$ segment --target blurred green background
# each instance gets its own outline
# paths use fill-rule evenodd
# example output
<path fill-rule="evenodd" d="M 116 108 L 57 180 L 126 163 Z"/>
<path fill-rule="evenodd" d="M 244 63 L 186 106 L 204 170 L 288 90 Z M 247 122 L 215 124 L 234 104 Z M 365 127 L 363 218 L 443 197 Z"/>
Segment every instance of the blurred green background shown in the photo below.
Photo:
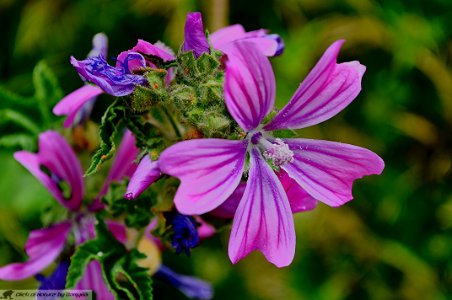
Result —
<path fill-rule="evenodd" d="M 338 61 L 358 60 L 367 67 L 361 94 L 348 108 L 327 122 L 298 132 L 302 136 L 350 143 L 371 149 L 384 158 L 386 166 L 382 176 L 367 177 L 354 183 L 355 200 L 340 208 L 331 208 L 321 204 L 314 211 L 296 215 L 297 245 L 295 260 L 289 268 L 277 269 L 256 252 L 233 267 L 227 257 L 228 232 L 224 231 L 194 250 L 191 259 L 165 252 L 163 261 L 179 272 L 196 275 L 212 282 L 218 299 L 452 299 L 452 0 L 345 0 L 254 0 L 248 1 L 228 0 L 141 0 L 131 1 L 85 0 L 0 0 L 0 265 L 23 259 L 23 247 L 28 230 L 41 227 L 41 214 L 55 202 L 45 189 L 21 166 L 11 158 L 13 151 L 21 148 L 35 149 L 37 132 L 50 128 L 61 129 L 61 120 L 50 114 L 51 107 L 63 96 L 82 85 L 80 79 L 69 63 L 69 55 L 83 59 L 91 48 L 91 37 L 98 32 L 105 32 L 110 39 L 109 55 L 113 56 L 135 45 L 138 37 L 152 42 L 160 40 L 177 49 L 182 41 L 185 16 L 188 11 L 202 11 L 206 28 L 212 31 L 227 24 L 242 23 L 248 30 L 266 28 L 282 36 L 286 44 L 285 54 L 272 60 L 277 81 L 277 106 L 283 106 L 329 44 L 338 39 L 347 39 Z M 155 281 L 156 299 L 183 299 L 183 295 L 161 282 Z M 36 286 L 34 279 L 14 283 L 0 282 L 0 288 L 31 288 Z M 98 118 L 107 102 L 99 101 L 95 108 L 94 119 Z M 46 87 L 58 83 L 61 88 L 48 95 Z M 20 107 L 21 115 L 13 114 Z"/>

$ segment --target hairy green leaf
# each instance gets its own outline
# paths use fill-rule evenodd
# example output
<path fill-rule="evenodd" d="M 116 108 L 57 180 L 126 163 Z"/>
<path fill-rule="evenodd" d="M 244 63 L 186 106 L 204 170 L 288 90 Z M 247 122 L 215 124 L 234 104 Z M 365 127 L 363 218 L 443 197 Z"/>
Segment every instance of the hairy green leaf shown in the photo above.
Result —
<path fill-rule="evenodd" d="M 35 67 L 33 73 L 33 82 L 35 89 L 35 97 L 44 120 L 46 123 L 50 123 L 51 119 L 51 116 L 50 112 L 52 107 L 63 97 L 63 93 L 59 85 L 57 78 L 51 69 L 47 65 L 44 61 L 40 61 Z"/>
<path fill-rule="evenodd" d="M 92 158 L 90 166 L 86 172 L 85 176 L 88 176 L 96 172 L 102 163 L 112 156 L 116 149 L 115 139 L 118 132 L 118 128 L 121 122 L 124 117 L 124 111 L 126 108 L 122 106 L 119 99 L 112 104 L 108 107 L 107 111 L 103 115 L 101 124 L 100 129 L 100 146 Z"/>
<path fill-rule="evenodd" d="M 139 299 L 145 300 L 152 299 L 152 281 L 147 272 L 148 270 L 137 265 L 136 261 L 145 257 L 145 255 L 135 250 L 128 251 L 123 244 L 116 240 L 102 220 L 98 219 L 96 226 L 96 238 L 86 242 L 78 247 L 71 259 L 71 264 L 68 272 L 66 284 L 67 289 L 73 288 L 81 278 L 88 264 L 93 260 L 98 260 L 101 266 L 103 278 L 108 288 L 114 295 L 116 299 Z"/>

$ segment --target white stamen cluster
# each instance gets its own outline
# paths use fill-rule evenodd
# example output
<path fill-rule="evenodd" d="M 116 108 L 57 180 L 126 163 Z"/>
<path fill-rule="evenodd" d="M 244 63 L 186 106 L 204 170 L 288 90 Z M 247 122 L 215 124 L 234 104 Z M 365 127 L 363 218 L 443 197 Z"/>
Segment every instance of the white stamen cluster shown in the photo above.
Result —
<path fill-rule="evenodd" d="M 288 145 L 284 143 L 281 139 L 277 138 L 274 143 L 269 146 L 267 146 L 265 151 L 263 153 L 264 157 L 268 160 L 272 160 L 275 166 L 281 166 L 294 161 L 294 153 L 289 149 Z"/>

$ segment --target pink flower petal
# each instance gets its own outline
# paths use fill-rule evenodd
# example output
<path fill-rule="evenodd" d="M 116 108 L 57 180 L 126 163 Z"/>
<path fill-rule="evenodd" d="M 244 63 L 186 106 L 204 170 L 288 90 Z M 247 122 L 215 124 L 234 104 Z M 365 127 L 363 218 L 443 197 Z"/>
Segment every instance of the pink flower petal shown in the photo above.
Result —
<path fill-rule="evenodd" d="M 115 156 L 110 170 L 99 196 L 103 196 L 108 190 L 108 188 L 112 182 L 119 181 L 123 180 L 126 177 L 131 177 L 134 173 L 137 168 L 137 164 L 135 162 L 139 153 L 139 149 L 135 146 L 135 138 L 132 133 L 127 129 L 124 134 L 123 138 L 117 152 Z"/>
<path fill-rule="evenodd" d="M 211 34 L 209 37 L 211 41 L 214 48 L 222 51 L 228 53 L 229 48 L 230 50 L 231 43 L 242 40 L 245 40 L 251 43 L 261 51 L 264 55 L 268 56 L 272 56 L 276 54 L 278 47 L 278 42 L 274 39 L 269 36 L 266 31 L 262 29 L 249 32 L 245 31 L 242 25 L 238 24 L 228 26 L 220 29 Z"/>
<path fill-rule="evenodd" d="M 124 197 L 130 200 L 136 198 L 148 187 L 155 181 L 160 178 L 161 174 L 158 161 L 152 161 L 148 154 L 142 158 L 142 159 L 133 175 L 132 176 L 127 188 L 126 195 L 125 193 Z"/>
<path fill-rule="evenodd" d="M 87 84 L 82 87 L 74 91 L 63 98 L 53 109 L 53 113 L 59 116 L 66 115 L 67 117 L 64 123 L 64 127 L 69 127 L 73 124 L 78 112 L 82 109 L 84 105 L 92 99 L 99 95 L 103 93 L 103 89 L 93 85 Z"/>
<path fill-rule="evenodd" d="M 197 12 L 189 13 L 187 15 L 184 31 L 184 42 L 182 46 L 184 52 L 192 50 L 196 59 L 203 53 L 210 53 L 210 46 L 206 37 L 204 30 L 201 13 Z"/>
<path fill-rule="evenodd" d="M 197 223 L 201 224 L 200 225 L 197 229 L 198 233 L 200 239 L 205 239 L 210 237 L 214 235 L 216 231 L 215 227 L 210 224 L 206 222 L 199 216 L 193 216 Z"/>
<path fill-rule="evenodd" d="M 25 251 L 29 258 L 26 262 L 18 263 L 13 263 L 0 268 L 0 280 L 10 280 L 12 281 L 25 279 L 38 273 L 54 262 L 63 249 L 71 227 L 70 222 L 63 222 L 47 228 L 31 231 L 25 246 Z"/>
<path fill-rule="evenodd" d="M 384 162 L 378 155 L 367 149 L 351 145 L 340 143 L 320 140 L 300 139 L 285 139 L 284 141 L 294 153 L 294 162 L 281 166 L 288 174 L 292 178 L 308 193 L 314 198 L 327 204 L 334 207 L 342 205 L 353 198 L 352 193 L 352 187 L 353 181 L 367 175 L 377 174 L 381 174 L 384 167 Z"/>
<path fill-rule="evenodd" d="M 225 99 L 228 110 L 233 117 L 244 130 L 249 131 L 256 128 L 273 107 L 275 99 L 275 80 L 272 68 L 268 58 L 263 55 L 253 44 L 246 41 L 236 41 L 228 52 L 228 59 L 226 63 L 226 69 L 224 89 Z"/>
<path fill-rule="evenodd" d="M 52 131 L 47 131 L 39 135 L 39 152 L 36 154 L 25 151 L 19 151 L 14 154 L 15 159 L 21 163 L 26 168 L 45 186 L 62 205 L 69 209 L 74 211 L 79 209 L 82 201 L 84 190 L 83 178 L 81 165 L 71 147 L 59 133 Z M 58 184 L 63 181 L 69 185 L 71 193 L 70 197 L 65 197 Z M 43 171 L 43 167 L 47 168 L 52 173 L 51 177 Z"/>
<path fill-rule="evenodd" d="M 106 220 L 106 225 L 107 223 L 108 228 L 114 237 L 120 242 L 124 244 L 126 244 L 127 240 L 127 235 L 126 228 L 124 224 L 120 222 L 110 220 Z"/>
<path fill-rule="evenodd" d="M 99 262 L 94 260 L 89 263 L 85 271 L 83 276 L 79 282 L 76 287 L 79 290 L 94 290 L 96 297 L 96 299 L 109 300 L 115 300 L 114 296 L 108 289 L 103 279 L 102 274 L 101 267 Z"/>
<path fill-rule="evenodd" d="M 278 177 L 286 193 L 293 213 L 301 212 L 305 211 L 312 210 L 316 207 L 317 201 L 305 191 L 304 191 L 296 181 L 289 177 L 289 176 L 285 171 L 281 169 L 277 174 Z"/>
<path fill-rule="evenodd" d="M 336 59 L 341 46 L 344 41 L 342 40 L 332 44 L 326 51 L 315 67 L 301 84 L 289 102 L 275 117 L 271 122 L 264 126 L 264 130 L 273 130 L 290 128 L 295 129 L 303 128 L 320 123 L 332 117 L 340 112 L 354 100 L 361 90 L 361 80 L 366 67 L 355 61 L 337 64 Z"/>
<path fill-rule="evenodd" d="M 245 141 L 214 139 L 197 139 L 178 143 L 166 149 L 161 155 L 159 159 L 160 168 L 162 172 L 179 178 L 181 182 L 174 199 L 175 206 L 182 214 L 191 215 L 202 214 L 212 210 L 217 207 L 227 199 L 233 192 L 239 183 L 243 172 L 246 154 L 247 142 Z"/>
<path fill-rule="evenodd" d="M 244 195 L 238 207 L 233 222 L 231 235 L 229 243 L 229 256 L 232 262 L 236 263 L 254 250 L 258 250 L 262 252 L 268 261 L 274 264 L 278 267 L 283 267 L 289 265 L 293 260 L 295 249 L 295 231 L 292 213 L 288 199 L 282 186 L 279 180 L 273 171 L 267 164 L 262 156 L 257 149 L 252 149 L 250 161 L 250 166 L 249 177 Z"/>
<path fill-rule="evenodd" d="M 220 29 L 210 34 L 209 37 L 214 48 L 221 50 L 221 48 L 229 43 L 245 37 L 246 32 L 241 24 L 235 24 L 234 25 L 228 26 Z"/>
<path fill-rule="evenodd" d="M 160 58 L 164 61 L 168 61 L 176 59 L 173 55 L 166 50 L 161 48 L 164 47 L 159 47 L 148 42 L 143 40 L 139 39 L 136 45 L 131 49 L 120 53 L 117 58 L 117 62 L 116 66 L 121 67 L 124 63 L 124 61 L 130 52 L 137 52 L 144 55 L 152 56 L 156 56 Z M 133 71 L 142 67 L 137 61 L 131 61 L 128 65 L 129 69 Z M 155 67 L 154 63 L 153 63 L 146 59 L 146 65 L 150 67 Z"/>

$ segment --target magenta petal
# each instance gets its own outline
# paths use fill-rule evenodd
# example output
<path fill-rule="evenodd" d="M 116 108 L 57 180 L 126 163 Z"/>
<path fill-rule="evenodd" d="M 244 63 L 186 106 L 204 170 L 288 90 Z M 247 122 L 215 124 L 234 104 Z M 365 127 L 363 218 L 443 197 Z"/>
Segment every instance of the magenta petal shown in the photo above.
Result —
<path fill-rule="evenodd" d="M 295 232 L 292 212 L 285 192 L 279 180 L 273 171 L 267 164 L 262 156 L 257 149 L 252 149 L 250 161 L 250 166 L 249 177 L 244 195 L 239 205 L 233 220 L 232 230 L 229 243 L 229 256 L 232 262 L 236 263 L 254 250 L 258 250 L 262 252 L 268 261 L 274 264 L 278 267 L 283 267 L 289 265 L 293 260 L 295 249 Z"/>
<path fill-rule="evenodd" d="M 238 24 L 228 26 L 220 29 L 210 34 L 209 37 L 211 41 L 214 48 L 217 49 L 222 50 L 223 47 L 229 43 L 245 37 L 246 33 L 242 25 Z"/>
<path fill-rule="evenodd" d="M 275 80 L 273 71 L 269 60 L 252 43 L 245 41 L 236 41 L 228 52 L 228 58 L 226 65 L 224 90 L 226 106 L 233 117 L 244 130 L 249 131 L 256 128 L 273 107 L 275 99 Z"/>
<path fill-rule="evenodd" d="M 102 197 L 108 190 L 109 185 L 113 182 L 122 180 L 126 177 L 132 176 L 137 168 L 135 161 L 140 150 L 135 146 L 135 138 L 132 133 L 128 130 L 126 130 L 113 162 L 110 170 L 103 187 L 98 197 Z"/>
<path fill-rule="evenodd" d="M 272 35 L 268 35 L 266 31 L 262 29 L 249 32 L 245 31 L 242 25 L 238 24 L 228 26 L 220 29 L 211 34 L 209 37 L 211 41 L 214 48 L 222 51 L 228 53 L 230 49 L 232 43 L 237 41 L 244 40 L 254 44 L 254 46 L 258 48 L 264 55 L 268 56 L 272 56 L 276 55 L 280 44 Z"/>
<path fill-rule="evenodd" d="M 188 51 L 193 50 L 193 55 L 197 58 L 203 53 L 210 53 L 210 47 L 206 37 L 204 31 L 202 20 L 201 13 L 197 12 L 187 14 L 185 26 L 185 33 L 183 46 L 183 51 L 187 52 Z"/>
<path fill-rule="evenodd" d="M 25 246 L 25 251 L 29 258 L 26 262 L 20 263 L 13 263 L 0 268 L 0 280 L 21 280 L 34 275 L 38 273 L 55 261 L 56 259 L 63 249 L 68 234 L 71 227 L 69 222 L 63 222 L 47 228 L 31 231 Z"/>
<path fill-rule="evenodd" d="M 206 239 L 214 235 L 216 231 L 215 227 L 210 224 L 206 222 L 199 216 L 193 216 L 197 223 L 200 224 L 198 228 L 197 227 L 198 234 L 200 239 Z"/>
<path fill-rule="evenodd" d="M 35 154 L 24 151 L 19 151 L 14 154 L 15 159 L 21 163 L 26 168 L 45 186 L 62 205 L 69 209 L 74 211 L 79 209 L 82 201 L 84 190 L 83 178 L 81 165 L 71 147 L 59 133 L 52 131 L 47 131 L 39 135 L 39 152 Z M 62 192 L 60 186 L 58 185 L 65 181 L 70 186 L 70 197 L 65 197 Z M 52 174 L 47 174 L 43 170 L 44 166 Z"/>
<path fill-rule="evenodd" d="M 64 97 L 53 109 L 53 113 L 58 116 L 63 115 L 68 116 L 64 123 L 64 127 L 70 127 L 74 122 L 78 113 L 86 103 L 95 97 L 103 93 L 102 89 L 96 86 L 87 84 Z"/>
<path fill-rule="evenodd" d="M 289 102 L 275 117 L 271 122 L 264 126 L 264 130 L 273 130 L 290 128 L 295 129 L 303 128 L 320 123 L 334 116 L 347 106 L 354 100 L 361 90 L 361 80 L 366 67 L 355 61 L 337 64 L 336 59 L 340 49 L 344 41 L 341 40 L 334 43 L 329 47 L 316 65 L 299 87 Z"/>
<path fill-rule="evenodd" d="M 247 43 L 249 43 L 253 44 L 255 48 L 265 56 L 269 56 L 268 57 L 276 55 L 278 48 L 278 42 L 274 39 L 268 37 L 268 36 L 265 36 L 261 37 L 251 37 L 244 39 Z M 224 52 L 228 54 L 228 47 L 224 47 Z"/>
<path fill-rule="evenodd" d="M 294 153 L 294 162 L 281 166 L 288 174 L 292 178 L 307 192 L 316 199 L 334 207 L 342 205 L 353 198 L 352 193 L 352 187 L 353 181 L 367 175 L 377 174 L 381 174 L 384 167 L 384 162 L 378 155 L 367 149 L 351 145 L 340 143 L 320 140 L 300 139 L 285 139 L 284 141 Z"/>
<path fill-rule="evenodd" d="M 230 195 L 228 199 L 215 209 L 210 212 L 209 214 L 218 218 L 229 219 L 233 218 L 241 199 L 242 199 L 246 186 L 246 182 L 241 182 L 237 187 L 234 192 Z"/>
<path fill-rule="evenodd" d="M 124 224 L 116 221 L 108 220 L 106 222 L 108 228 L 115 238 L 120 242 L 124 244 L 126 244 L 127 240 L 127 235 L 126 228 Z"/>
<path fill-rule="evenodd" d="M 128 130 L 126 130 L 118 150 L 112 164 L 111 168 L 107 177 L 101 190 L 93 202 L 90 204 L 89 209 L 91 211 L 97 211 L 103 209 L 104 205 L 101 201 L 102 197 L 107 193 L 110 186 L 112 182 L 117 182 L 122 180 L 126 177 L 130 177 L 135 171 L 137 167 L 135 161 L 140 150 L 135 146 L 135 138 L 132 133 Z"/>
<path fill-rule="evenodd" d="M 157 45 L 154 45 L 146 41 L 139 39 L 136 45 L 131 49 L 120 53 L 117 58 L 117 62 L 116 66 L 119 67 L 123 65 L 126 58 L 129 52 L 137 52 L 144 55 L 149 56 L 155 56 L 160 58 L 164 61 L 170 61 L 175 59 L 174 55 L 173 55 L 166 50 L 161 48 L 164 48 Z M 142 65 L 136 61 L 132 61 L 129 65 L 129 70 L 134 70 L 142 68 Z M 156 67 L 153 63 L 146 59 L 146 65 L 150 67 Z"/>
<path fill-rule="evenodd" d="M 238 185 L 242 175 L 245 162 L 247 142 L 245 141 L 214 139 L 197 139 L 178 143 L 166 149 L 161 155 L 159 159 L 160 168 L 162 172 L 179 178 L 181 182 L 174 199 L 175 206 L 182 214 L 191 215 L 202 214 L 212 210 L 217 207 L 227 199 L 234 191 Z"/>
<path fill-rule="evenodd" d="M 103 279 L 101 267 L 98 261 L 93 260 L 89 263 L 85 271 L 83 276 L 79 282 L 76 287 L 79 290 L 93 290 L 96 295 L 96 299 L 109 300 L 115 300 L 114 296 L 108 289 Z"/>
<path fill-rule="evenodd" d="M 158 161 L 152 161 L 148 154 L 142 158 L 142 159 L 133 175 L 132 176 L 127 188 L 126 194 L 123 196 L 129 200 L 134 199 L 140 195 L 143 191 L 160 177 L 161 173 Z"/>
<path fill-rule="evenodd" d="M 292 212 L 294 213 L 311 210 L 315 208 L 317 204 L 317 200 L 316 200 L 300 187 L 296 181 L 289 177 L 289 176 L 285 171 L 281 169 L 277 174 L 278 177 L 285 191 L 289 201 L 291 208 Z"/>

